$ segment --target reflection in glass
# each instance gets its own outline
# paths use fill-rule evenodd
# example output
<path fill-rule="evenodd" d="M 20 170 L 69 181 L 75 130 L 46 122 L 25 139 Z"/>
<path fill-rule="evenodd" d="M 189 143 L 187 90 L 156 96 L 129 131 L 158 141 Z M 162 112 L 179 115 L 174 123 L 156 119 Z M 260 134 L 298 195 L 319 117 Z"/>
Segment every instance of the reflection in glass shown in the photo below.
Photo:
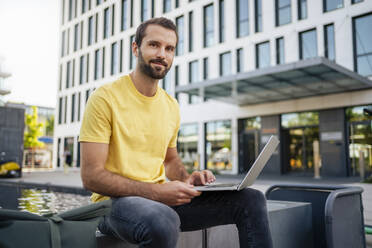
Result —
<path fill-rule="evenodd" d="M 299 113 L 295 113 L 283 114 L 281 117 L 281 123 L 282 127 L 286 128 L 303 126 L 318 125 L 319 125 L 319 113 L 317 112 L 303 112 Z"/>
<path fill-rule="evenodd" d="M 353 20 L 354 28 L 353 32 L 354 38 L 356 54 L 354 55 L 356 61 L 355 66 L 355 70 L 360 74 L 364 76 L 368 76 L 372 75 L 372 33 L 370 32 L 372 23 L 372 14 L 356 18 Z"/>
<path fill-rule="evenodd" d="M 317 43 L 316 30 L 314 29 L 312 30 L 311 30 L 303 32 L 300 33 L 300 59 L 304 59 L 316 57 L 317 55 Z"/>
<path fill-rule="evenodd" d="M 179 155 L 188 172 L 192 172 L 194 170 L 199 170 L 199 166 L 198 141 L 198 123 L 192 124 L 185 124 L 181 125 L 178 136 L 178 142 L 177 146 Z"/>
<path fill-rule="evenodd" d="M 214 170 L 232 170 L 231 139 L 231 123 L 228 119 L 224 121 L 220 121 L 210 122 L 206 123 L 206 153 L 207 169 Z"/>

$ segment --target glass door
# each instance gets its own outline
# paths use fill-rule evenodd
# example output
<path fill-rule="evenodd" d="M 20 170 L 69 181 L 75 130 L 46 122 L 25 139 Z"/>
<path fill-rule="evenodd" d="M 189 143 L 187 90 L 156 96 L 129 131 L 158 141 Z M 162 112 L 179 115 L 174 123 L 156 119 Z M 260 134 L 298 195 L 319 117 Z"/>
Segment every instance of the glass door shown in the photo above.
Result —
<path fill-rule="evenodd" d="M 350 159 L 351 175 L 356 176 L 360 176 L 361 166 L 364 167 L 365 176 L 372 174 L 372 120 L 365 120 L 367 121 L 353 122 L 349 123 L 349 155 Z"/>

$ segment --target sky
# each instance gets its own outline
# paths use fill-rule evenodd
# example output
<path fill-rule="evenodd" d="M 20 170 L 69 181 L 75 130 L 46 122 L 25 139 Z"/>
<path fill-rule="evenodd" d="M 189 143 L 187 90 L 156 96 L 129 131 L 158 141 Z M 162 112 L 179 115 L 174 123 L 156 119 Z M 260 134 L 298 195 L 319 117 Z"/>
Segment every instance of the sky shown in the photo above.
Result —
<path fill-rule="evenodd" d="M 56 102 L 58 74 L 59 24 L 58 0 L 0 0 L 0 57 L 2 60 L 1 71 L 13 74 L 6 80 L 6 84 L 10 86 L 11 93 L 5 96 L 5 100 L 8 101 L 48 107 L 56 107 Z"/>

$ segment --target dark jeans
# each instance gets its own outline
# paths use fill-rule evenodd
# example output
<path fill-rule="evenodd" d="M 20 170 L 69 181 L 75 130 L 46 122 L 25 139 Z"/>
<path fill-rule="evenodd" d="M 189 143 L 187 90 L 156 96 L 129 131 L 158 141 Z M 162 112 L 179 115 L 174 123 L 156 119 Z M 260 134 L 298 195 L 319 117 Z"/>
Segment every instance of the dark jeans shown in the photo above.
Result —
<path fill-rule="evenodd" d="M 219 225 L 228 224 L 236 224 L 239 234 L 239 239 L 240 247 L 257 247 L 261 248 L 272 247 L 272 244 L 267 215 L 266 200 L 263 194 L 259 191 L 249 188 L 239 191 L 231 191 L 203 192 L 201 196 L 195 198 L 188 204 L 174 207 L 170 207 L 164 204 L 144 198 L 138 197 L 129 197 L 113 198 L 112 209 L 111 215 L 107 217 L 100 223 L 99 228 L 102 233 L 115 236 L 133 243 L 137 243 L 142 247 L 172 248 L 176 247 L 179 231 L 192 231 Z"/>

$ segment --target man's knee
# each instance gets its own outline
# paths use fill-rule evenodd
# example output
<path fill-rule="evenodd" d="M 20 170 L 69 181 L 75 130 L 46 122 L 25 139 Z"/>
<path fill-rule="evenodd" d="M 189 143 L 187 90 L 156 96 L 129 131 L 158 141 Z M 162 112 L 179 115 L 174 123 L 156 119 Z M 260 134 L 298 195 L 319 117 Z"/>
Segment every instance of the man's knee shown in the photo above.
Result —
<path fill-rule="evenodd" d="M 178 214 L 174 210 L 169 207 L 165 205 L 160 205 L 145 213 L 143 217 L 144 239 L 152 243 L 157 244 L 157 247 L 175 247 L 178 239 L 180 227 L 180 220 Z"/>
<path fill-rule="evenodd" d="M 249 188 L 247 188 L 241 191 L 240 190 L 241 195 L 241 199 L 242 201 L 247 203 L 247 204 L 251 203 L 257 206 L 259 206 L 261 207 L 266 205 L 266 199 L 264 195 L 261 191 L 255 189 Z"/>

